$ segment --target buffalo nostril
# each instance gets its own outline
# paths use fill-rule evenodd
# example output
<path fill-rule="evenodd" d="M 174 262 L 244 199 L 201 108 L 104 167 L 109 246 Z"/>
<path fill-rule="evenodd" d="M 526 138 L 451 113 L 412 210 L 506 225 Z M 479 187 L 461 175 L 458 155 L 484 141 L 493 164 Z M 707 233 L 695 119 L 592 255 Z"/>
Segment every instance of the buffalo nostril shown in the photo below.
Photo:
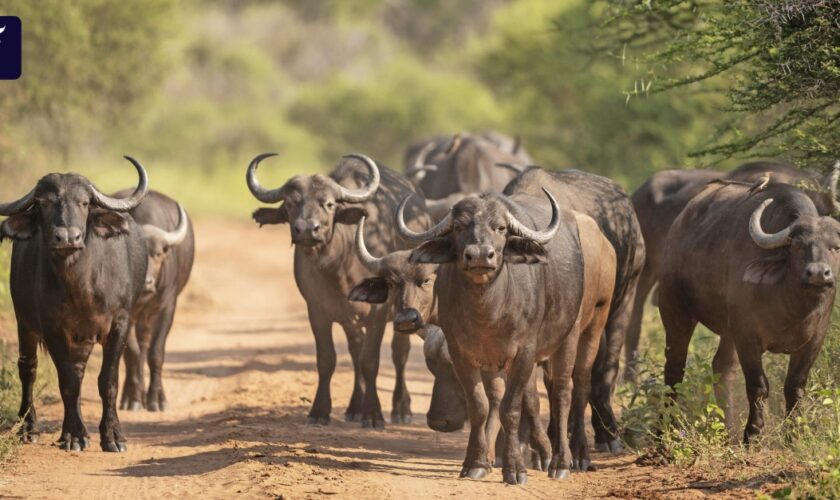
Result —
<path fill-rule="evenodd" d="M 494 258 L 495 254 L 496 253 L 492 250 L 489 250 L 487 253 L 487 258 L 490 259 Z"/>
<path fill-rule="evenodd" d="M 468 261 L 472 260 L 473 256 L 468 253 L 466 254 L 465 255 L 465 259 Z"/>
<path fill-rule="evenodd" d="M 823 274 L 825 278 L 830 278 L 832 275 L 832 273 L 830 269 L 825 269 L 827 270 L 824 270 Z"/>
<path fill-rule="evenodd" d="M 319 232 L 320 226 L 319 224 L 314 224 L 312 227 L 312 232 L 313 234 L 317 234 Z"/>

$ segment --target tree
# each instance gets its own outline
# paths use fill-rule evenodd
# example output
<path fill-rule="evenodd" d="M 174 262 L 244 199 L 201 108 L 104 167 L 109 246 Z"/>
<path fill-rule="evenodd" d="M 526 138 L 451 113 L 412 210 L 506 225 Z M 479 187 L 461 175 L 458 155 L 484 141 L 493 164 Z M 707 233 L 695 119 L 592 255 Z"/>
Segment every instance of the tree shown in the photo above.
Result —
<path fill-rule="evenodd" d="M 694 150 L 691 156 L 730 157 L 785 156 L 803 166 L 826 167 L 840 155 L 837 145 L 840 137 L 840 2 L 832 0 L 597 0 L 593 3 L 603 10 L 599 37 L 588 46 L 590 50 L 614 55 L 639 67 L 641 72 L 627 98 L 693 88 L 722 91 L 729 101 L 720 114 L 720 126 L 707 145 Z"/>

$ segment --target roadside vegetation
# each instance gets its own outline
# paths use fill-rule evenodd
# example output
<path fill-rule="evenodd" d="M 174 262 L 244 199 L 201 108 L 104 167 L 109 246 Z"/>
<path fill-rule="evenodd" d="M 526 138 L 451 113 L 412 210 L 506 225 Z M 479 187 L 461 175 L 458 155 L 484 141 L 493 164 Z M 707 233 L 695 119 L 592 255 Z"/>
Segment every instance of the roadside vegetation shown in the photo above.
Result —
<path fill-rule="evenodd" d="M 788 484 L 772 492 L 773 498 L 831 498 L 840 496 L 840 369 L 836 362 L 840 353 L 840 310 L 835 307 L 833 324 L 822 351 L 810 375 L 807 393 L 790 419 L 786 419 L 783 389 L 788 357 L 783 355 L 765 355 L 765 371 L 769 379 L 770 395 L 766 405 L 766 429 L 758 442 L 748 448 L 740 444 L 746 419 L 746 395 L 742 376 L 735 384 L 735 427 L 731 433 L 726 428 L 723 412 L 716 399 L 714 389 L 715 377 L 711 364 L 718 342 L 717 336 L 702 327 L 698 328 L 692 341 L 684 381 L 676 387 L 676 403 L 672 397 L 674 393 L 664 382 L 664 332 L 657 314 L 651 308 L 645 323 L 644 346 L 636 383 L 626 383 L 617 390 L 622 407 L 623 440 L 638 455 L 641 463 L 672 464 L 679 468 L 697 470 L 713 477 L 725 470 L 748 465 L 761 471 L 773 483 Z"/>

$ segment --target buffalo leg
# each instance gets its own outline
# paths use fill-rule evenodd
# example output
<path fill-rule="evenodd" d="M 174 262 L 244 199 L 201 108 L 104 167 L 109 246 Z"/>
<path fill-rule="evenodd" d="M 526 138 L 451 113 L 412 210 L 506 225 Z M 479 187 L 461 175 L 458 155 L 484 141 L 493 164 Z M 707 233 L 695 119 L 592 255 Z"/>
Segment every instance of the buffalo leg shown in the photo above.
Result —
<path fill-rule="evenodd" d="M 146 398 L 146 408 L 150 411 L 166 411 L 167 402 L 162 382 L 162 372 L 165 355 L 165 349 L 166 341 L 174 319 L 175 309 L 175 302 L 159 312 L 157 319 L 154 324 L 151 337 L 151 344 L 148 350 L 147 358 L 150 372 L 150 379 L 149 386 Z"/>
<path fill-rule="evenodd" d="M 126 452 L 125 440 L 117 412 L 116 403 L 118 387 L 119 369 L 119 363 L 130 324 L 127 316 L 115 319 L 104 346 L 102 364 L 98 379 L 98 386 L 102 404 L 102 418 L 99 426 L 102 450 L 106 452 Z"/>
<path fill-rule="evenodd" d="M 486 438 L 485 429 L 489 412 L 489 404 L 482 380 L 481 374 L 479 370 L 470 366 L 463 360 L 453 358 L 456 375 L 464 391 L 467 405 L 467 412 L 470 423 L 470 431 L 466 454 L 460 474 L 461 478 L 478 479 L 484 478 L 492 466 L 488 461 L 488 443 Z"/>
<path fill-rule="evenodd" d="M 360 359 L 365 336 L 364 331 L 360 328 L 356 326 L 343 326 L 348 344 L 348 350 L 350 354 L 354 370 L 354 382 L 353 391 L 347 408 L 345 412 L 345 422 L 361 422 L 363 415 L 363 408 L 365 391 Z"/>
<path fill-rule="evenodd" d="M 22 387 L 20 408 L 17 417 L 23 421 L 20 433 L 21 441 L 34 443 L 38 441 L 39 434 L 36 430 L 37 419 L 33 396 L 33 389 L 37 374 L 38 361 L 37 356 L 38 336 L 32 332 L 25 330 L 20 324 L 18 328 L 19 350 L 18 369 Z"/>
<path fill-rule="evenodd" d="M 307 419 L 307 424 L 328 425 L 330 421 L 331 403 L 330 383 L 336 367 L 336 353 L 331 330 L 332 321 L 324 316 L 320 311 L 315 311 L 310 308 L 308 312 L 311 327 L 314 335 L 316 347 L 316 361 L 318 373 L 318 385 L 315 397 Z"/>
<path fill-rule="evenodd" d="M 137 411 L 143 408 L 144 394 L 144 368 L 140 345 L 137 338 L 139 334 L 138 330 L 143 327 L 139 324 L 131 328 L 127 337 L 126 345 L 123 356 L 126 372 L 120 404 L 120 409 L 132 411 Z"/>
<path fill-rule="evenodd" d="M 56 366 L 59 382 L 59 388 L 64 408 L 64 414 L 61 435 L 59 442 L 62 449 L 69 451 L 81 451 L 89 447 L 89 436 L 82 419 L 80 395 L 86 364 L 92 349 L 92 345 L 86 345 L 72 348 L 68 348 L 64 336 L 56 331 L 44 334 L 50 356 Z"/>
<path fill-rule="evenodd" d="M 519 438 L 519 429 L 525 392 L 527 392 L 535 367 L 534 352 L 526 348 L 520 351 L 513 360 L 507 376 L 505 387 L 505 393 L 500 406 L 500 417 L 507 439 L 503 461 L 503 480 L 509 484 L 525 484 L 527 480 L 527 470 L 522 456 Z"/>
<path fill-rule="evenodd" d="M 625 360 L 624 381 L 635 382 L 637 374 L 636 371 L 636 366 L 639 356 L 638 348 L 641 334 L 641 327 L 643 320 L 646 300 L 656 282 L 656 273 L 646 265 L 640 277 L 634 298 L 629 322 L 627 326 L 624 348 Z"/>
<path fill-rule="evenodd" d="M 762 348 L 751 339 L 740 341 L 736 340 L 737 353 L 744 374 L 749 405 L 749 412 L 747 424 L 744 433 L 744 443 L 749 445 L 755 436 L 761 433 L 764 426 L 764 419 L 763 408 L 769 392 L 769 383 L 762 366 Z"/>
<path fill-rule="evenodd" d="M 733 391 L 734 380 L 737 374 L 738 362 L 738 358 L 734 343 L 730 336 L 721 336 L 719 345 L 712 363 L 713 371 L 718 376 L 718 380 L 715 386 L 715 393 L 718 403 L 724 411 L 724 415 L 726 427 L 731 436 L 735 428 L 734 416 Z"/>
<path fill-rule="evenodd" d="M 406 424 L 410 424 L 412 419 L 411 404 L 411 398 L 406 384 L 405 369 L 408 359 L 411 346 L 410 342 L 411 336 L 394 332 L 392 343 L 392 359 L 394 364 L 396 375 L 395 389 L 394 389 L 392 405 L 391 422 L 395 424 L 401 423 Z"/>
<path fill-rule="evenodd" d="M 490 375 L 482 373 L 482 380 L 485 391 L 488 398 L 488 416 L 485 425 L 485 439 L 488 444 L 488 463 L 499 466 L 498 462 L 504 454 L 504 448 L 506 441 L 504 432 L 500 433 L 501 427 L 500 415 L 499 414 L 501 401 L 504 395 L 505 389 L 505 384 L 503 379 L 494 374 Z M 495 444 L 492 448 L 489 444 Z"/>
<path fill-rule="evenodd" d="M 385 326 L 385 317 L 380 318 L 376 314 L 367 328 L 361 352 L 360 361 L 365 390 L 363 408 L 362 427 L 367 428 L 383 429 L 385 425 L 376 384 L 380 361 L 380 352 Z"/>
<path fill-rule="evenodd" d="M 620 357 L 625 338 L 625 331 L 629 322 L 636 290 L 636 283 L 632 281 L 620 304 L 616 306 L 616 310 L 611 312 L 604 333 L 593 367 L 591 381 L 592 422 L 595 430 L 596 446 L 601 451 L 608 451 L 616 453 L 622 449 L 617 420 L 612 408 L 612 397 L 619 370 Z"/>
<path fill-rule="evenodd" d="M 524 395 L 523 409 L 524 413 L 523 421 L 527 423 L 528 431 L 528 441 L 532 450 L 533 458 L 532 466 L 540 471 L 547 471 L 551 457 L 551 443 L 540 418 L 540 402 L 537 387 L 537 370 L 533 370 L 531 379 L 528 384 L 528 388 Z"/>
<path fill-rule="evenodd" d="M 572 456 L 569 438 L 569 418 L 573 395 L 573 377 L 574 364 L 568 361 L 573 359 L 576 351 L 576 339 L 566 337 L 558 350 L 552 357 L 548 365 L 551 380 L 549 397 L 552 415 L 553 428 L 551 432 L 553 453 L 548 469 L 548 477 L 555 479 L 565 479 L 569 477 L 572 464 Z"/>
<path fill-rule="evenodd" d="M 814 362 L 821 349 L 823 339 L 819 337 L 819 340 L 815 339 L 795 352 L 790 355 L 789 365 L 785 381 L 784 390 L 786 405 L 786 411 L 789 416 L 794 411 L 798 402 L 804 395 L 809 373 Z"/>

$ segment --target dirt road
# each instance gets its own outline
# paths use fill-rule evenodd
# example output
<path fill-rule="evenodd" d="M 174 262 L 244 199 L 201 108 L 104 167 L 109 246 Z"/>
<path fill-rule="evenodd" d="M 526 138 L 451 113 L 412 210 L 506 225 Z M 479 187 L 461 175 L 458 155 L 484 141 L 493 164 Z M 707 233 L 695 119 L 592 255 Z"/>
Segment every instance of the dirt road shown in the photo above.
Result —
<path fill-rule="evenodd" d="M 304 426 L 317 381 L 313 343 L 304 306 L 293 281 L 289 237 L 284 229 L 266 228 L 259 230 L 252 224 L 199 220 L 196 225 L 198 244 L 194 274 L 181 305 L 168 345 L 164 382 L 171 408 L 166 413 L 119 412 L 129 442 L 127 454 L 103 454 L 97 448 L 80 453 L 62 452 L 55 446 L 62 415 L 60 402 L 38 408 L 43 433 L 39 444 L 24 446 L 17 462 L 0 471 L 0 498 L 232 498 L 313 498 L 327 496 L 373 498 L 477 498 L 702 497 L 713 493 L 739 497 L 753 497 L 750 480 L 712 483 L 675 469 L 636 466 L 632 455 L 617 457 L 594 454 L 598 472 L 575 474 L 565 482 L 550 481 L 540 472 L 531 472 L 527 487 L 502 485 L 498 469 L 481 482 L 456 479 L 468 433 L 438 434 L 424 425 L 433 381 L 424 364 L 420 344 L 415 342 L 407 371 L 415 420 L 412 425 L 390 425 L 383 431 L 363 429 L 342 419 L 352 384 L 352 369 L 342 333 L 335 331 L 340 363 L 332 383 L 334 412 L 330 427 Z M 83 391 L 83 413 L 94 444 L 98 443 L 99 399 L 96 386 L 98 357 L 89 364 Z M 384 343 L 379 388 L 387 416 L 394 382 L 389 335 Z"/>

